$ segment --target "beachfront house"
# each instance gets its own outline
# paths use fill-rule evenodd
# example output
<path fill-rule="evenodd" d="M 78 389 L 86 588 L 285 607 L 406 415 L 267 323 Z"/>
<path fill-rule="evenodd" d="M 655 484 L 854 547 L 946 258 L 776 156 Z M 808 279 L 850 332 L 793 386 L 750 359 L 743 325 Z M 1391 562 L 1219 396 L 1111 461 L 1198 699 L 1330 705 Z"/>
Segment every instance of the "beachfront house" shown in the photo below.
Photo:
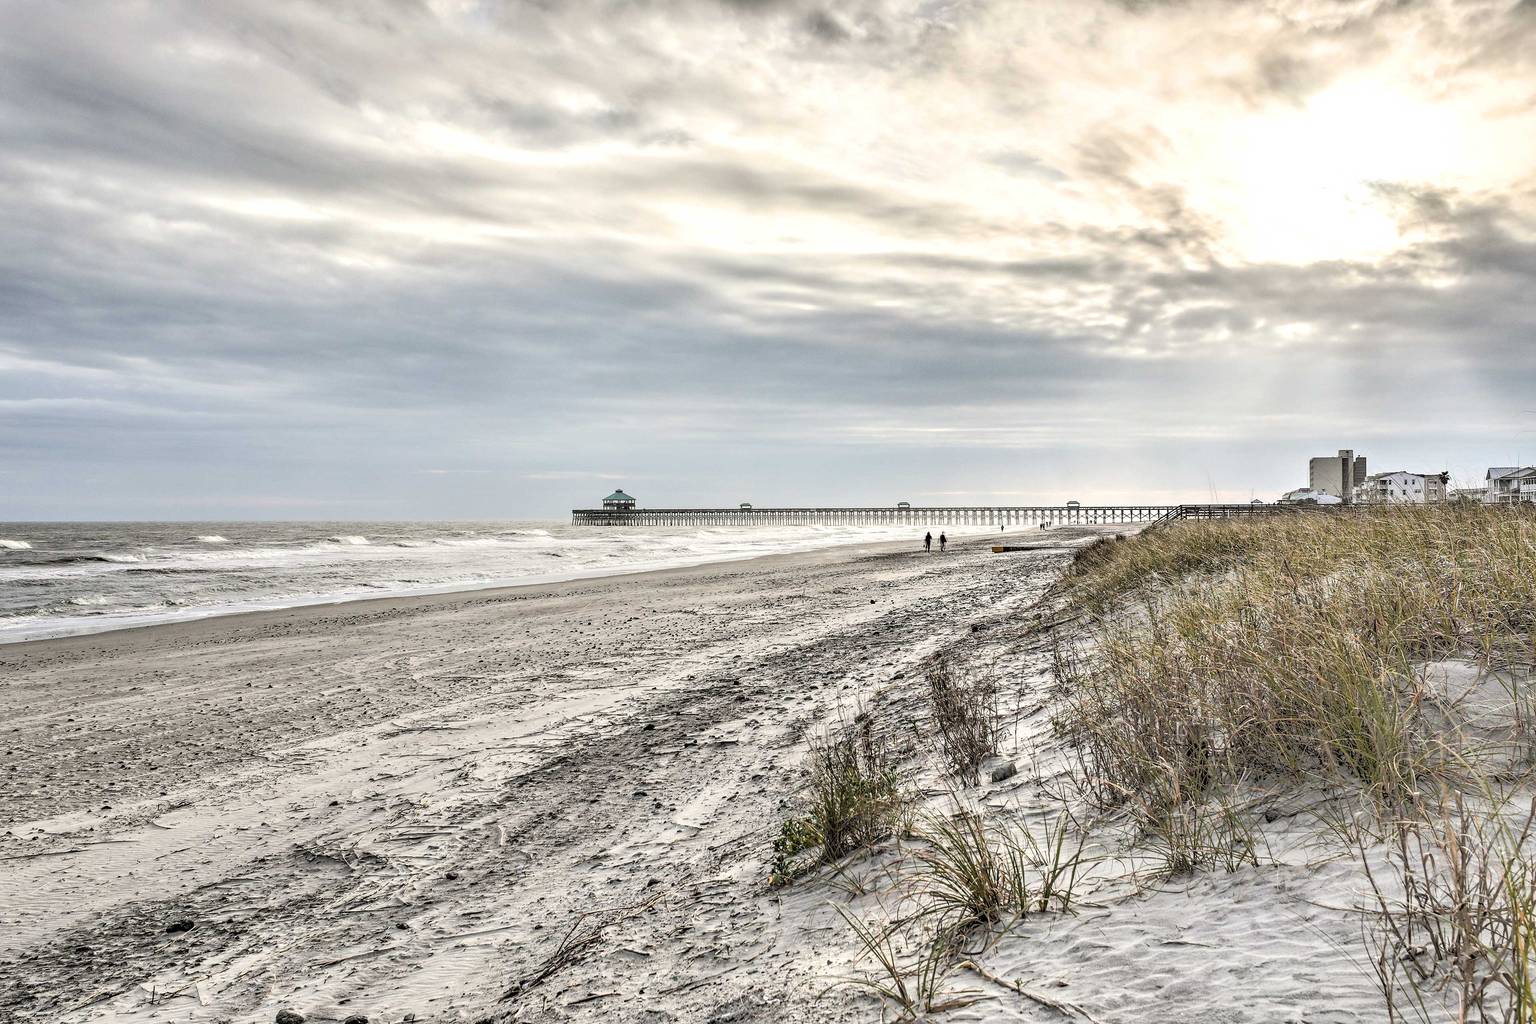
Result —
<path fill-rule="evenodd" d="M 1495 504 L 1536 501 L 1536 467 L 1489 467 L 1485 477 L 1485 487 L 1482 500 L 1486 503 Z"/>
<path fill-rule="evenodd" d="M 603 499 L 602 506 L 605 511 L 633 511 L 636 506 L 636 499 L 619 489 Z"/>
<path fill-rule="evenodd" d="M 1441 503 L 1448 499 L 1448 473 L 1421 474 L 1404 471 L 1390 471 L 1369 476 L 1355 484 L 1355 501 L 1366 503 Z"/>
<path fill-rule="evenodd" d="M 1307 489 L 1332 495 L 1344 501 L 1353 501 L 1355 487 L 1367 478 L 1367 459 L 1363 456 L 1355 456 L 1353 450 L 1340 449 L 1335 456 L 1309 459 L 1309 483 Z"/>

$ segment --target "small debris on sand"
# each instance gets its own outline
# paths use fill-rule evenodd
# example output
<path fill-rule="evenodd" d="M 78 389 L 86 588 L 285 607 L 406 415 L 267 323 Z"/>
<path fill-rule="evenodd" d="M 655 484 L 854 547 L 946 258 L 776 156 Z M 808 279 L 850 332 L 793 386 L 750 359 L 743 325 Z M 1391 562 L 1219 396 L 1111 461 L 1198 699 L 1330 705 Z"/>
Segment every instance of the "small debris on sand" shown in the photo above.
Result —
<path fill-rule="evenodd" d="M 1010 759 L 1004 759 L 996 762 L 991 765 L 988 772 L 988 777 L 992 783 L 998 783 L 1014 777 L 1017 773 L 1017 767 L 1016 762 Z"/>

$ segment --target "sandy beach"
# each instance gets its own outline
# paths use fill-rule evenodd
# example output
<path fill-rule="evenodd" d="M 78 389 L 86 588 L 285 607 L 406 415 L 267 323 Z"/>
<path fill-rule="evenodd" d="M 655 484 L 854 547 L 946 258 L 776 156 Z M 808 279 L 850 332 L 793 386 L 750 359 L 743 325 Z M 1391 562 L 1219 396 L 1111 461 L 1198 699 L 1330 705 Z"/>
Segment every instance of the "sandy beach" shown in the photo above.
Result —
<path fill-rule="evenodd" d="M 373 1021 L 494 1019 L 829 1020 L 878 1016 L 872 1000 L 822 992 L 851 965 L 849 941 L 822 891 L 784 895 L 767 887 L 771 832 L 799 784 L 805 733 L 873 699 L 929 653 L 1036 599 L 1081 531 L 1029 532 L 1042 551 L 995 556 L 982 541 L 954 545 L 946 556 L 885 544 L 563 584 L 261 613 L 0 647 L 3 815 L 0 839 L 0 1020 L 268 1020 L 287 1006 L 324 1021 L 364 1012 Z M 636 907 L 593 948 L 520 998 L 502 995 L 552 954 L 574 922 Z"/>

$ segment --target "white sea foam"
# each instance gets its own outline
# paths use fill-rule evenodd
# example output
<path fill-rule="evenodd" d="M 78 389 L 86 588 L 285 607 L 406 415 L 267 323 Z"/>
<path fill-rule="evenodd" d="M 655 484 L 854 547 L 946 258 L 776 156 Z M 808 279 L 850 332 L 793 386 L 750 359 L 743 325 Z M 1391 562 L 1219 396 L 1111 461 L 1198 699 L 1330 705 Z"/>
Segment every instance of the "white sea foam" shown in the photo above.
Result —
<path fill-rule="evenodd" d="M 29 542 L 24 541 L 0 538 L 0 549 L 15 550 L 30 550 L 32 546 Z"/>
<path fill-rule="evenodd" d="M 206 615 L 335 601 L 384 593 L 429 593 L 578 578 L 736 559 L 851 542 L 905 540 L 918 545 L 922 530 L 849 527 L 772 527 L 599 530 L 566 526 L 487 523 L 464 529 L 450 523 L 394 524 L 334 523 L 334 536 L 310 525 L 243 525 L 238 543 L 220 534 L 193 536 L 171 523 L 142 529 L 130 524 L 107 534 L 98 528 L 72 535 L 63 527 L 30 538 L 52 556 L 45 564 L 0 550 L 0 642 L 192 618 Z M 17 540 L 0 546 L 13 549 L 26 542 Z M 342 532 L 349 526 L 369 534 Z"/>

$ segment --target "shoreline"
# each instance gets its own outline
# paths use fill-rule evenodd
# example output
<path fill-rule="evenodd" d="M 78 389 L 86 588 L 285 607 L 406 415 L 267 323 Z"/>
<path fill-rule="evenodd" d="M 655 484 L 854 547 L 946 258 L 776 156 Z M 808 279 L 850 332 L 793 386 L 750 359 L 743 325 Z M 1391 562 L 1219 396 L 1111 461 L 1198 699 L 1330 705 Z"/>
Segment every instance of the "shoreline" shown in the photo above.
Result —
<path fill-rule="evenodd" d="M 186 614 L 168 618 L 148 618 L 144 621 L 108 624 L 48 635 L 9 639 L 0 634 L 0 653 L 18 647 L 149 630 L 169 629 L 211 622 L 237 622 L 309 609 L 335 609 L 350 606 L 454 598 L 461 595 L 492 595 L 504 592 L 612 579 L 669 574 L 726 565 L 768 562 L 860 548 L 898 551 L 920 546 L 920 539 L 913 543 L 883 540 L 852 540 L 842 543 L 792 549 L 763 554 L 732 555 L 674 564 L 558 573 L 474 584 L 453 584 L 375 594 L 349 594 L 338 596 L 322 596 L 260 607 L 189 609 Z M 977 535 L 965 535 L 951 542 L 952 548 L 977 539 Z M 1018 530 L 1014 533 L 1039 532 L 1038 527 Z"/>

